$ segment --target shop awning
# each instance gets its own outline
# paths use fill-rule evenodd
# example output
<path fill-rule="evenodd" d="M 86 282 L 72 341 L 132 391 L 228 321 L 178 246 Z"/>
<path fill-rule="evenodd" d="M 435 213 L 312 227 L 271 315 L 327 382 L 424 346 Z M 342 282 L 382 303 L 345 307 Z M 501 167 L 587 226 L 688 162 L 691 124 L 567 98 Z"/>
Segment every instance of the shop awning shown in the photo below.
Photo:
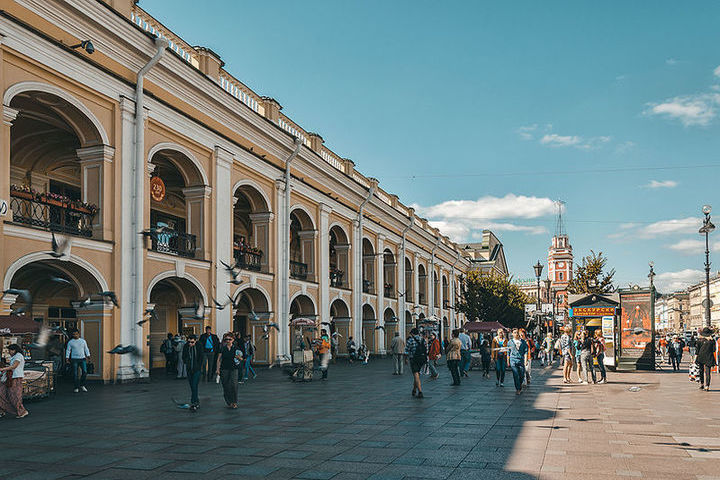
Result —
<path fill-rule="evenodd" d="M 29 333 L 38 333 L 40 328 L 40 323 L 35 321 L 31 318 L 24 316 L 7 315 L 5 316 L 0 316 L 0 335 L 17 335 Z"/>
<path fill-rule="evenodd" d="M 479 322 L 475 321 L 473 322 L 466 322 L 463 327 L 466 330 L 471 333 L 476 332 L 489 332 L 505 328 L 501 323 L 497 322 Z"/>

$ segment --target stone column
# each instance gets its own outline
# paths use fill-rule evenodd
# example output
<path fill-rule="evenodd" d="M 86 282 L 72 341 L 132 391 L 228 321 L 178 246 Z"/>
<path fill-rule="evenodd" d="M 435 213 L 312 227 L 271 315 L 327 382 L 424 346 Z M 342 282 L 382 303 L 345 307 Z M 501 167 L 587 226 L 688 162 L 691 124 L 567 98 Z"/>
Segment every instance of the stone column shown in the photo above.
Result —
<path fill-rule="evenodd" d="M 352 233 L 352 248 L 355 253 L 352 257 L 353 259 L 352 265 L 353 275 L 352 290 L 353 296 L 351 312 L 353 323 L 352 334 L 357 343 L 362 336 L 362 244 L 362 239 L 359 232 L 359 226 L 357 220 L 354 219 Z"/>
<path fill-rule="evenodd" d="M 284 199 L 285 185 L 283 180 L 276 180 L 275 184 L 276 190 L 276 210 L 278 213 L 276 224 L 276 249 L 278 261 L 278 266 L 275 278 L 276 290 L 276 295 L 274 308 L 277 313 L 276 320 L 280 328 L 277 338 L 278 343 L 275 354 L 279 356 L 283 356 L 289 359 L 291 354 L 289 345 L 290 337 L 288 317 L 289 307 L 289 297 L 287 305 L 283 298 L 283 290 L 288 286 L 289 272 L 284 268 L 283 255 L 289 255 L 289 252 L 285 251 L 283 246 L 285 235 L 284 229 L 288 219 L 287 213 L 284 209 Z"/>
<path fill-rule="evenodd" d="M 330 283 L 329 274 L 329 218 L 332 208 L 325 204 L 320 204 L 318 208 L 319 212 L 319 234 L 320 268 L 316 278 L 319 284 L 319 313 L 321 322 L 330 322 L 330 307 L 329 303 L 330 299 L 329 287 Z"/>
<path fill-rule="evenodd" d="M 385 281 L 384 262 L 384 256 L 380 254 L 384 253 L 384 245 L 385 235 L 378 234 L 376 242 L 376 273 L 375 277 L 377 301 L 376 304 L 376 319 L 379 325 L 384 325 L 384 285 Z M 377 333 L 381 331 L 373 330 L 377 340 L 374 343 L 376 347 L 376 353 L 383 355 L 385 354 L 385 335 Z"/>
<path fill-rule="evenodd" d="M 82 202 L 96 205 L 98 209 L 96 214 L 92 221 L 93 239 L 106 239 L 111 237 L 111 232 L 113 227 L 110 223 L 112 203 L 112 164 L 115 148 L 105 145 L 94 146 L 81 148 L 76 150 L 77 155 L 80 160 L 81 174 Z"/>
<path fill-rule="evenodd" d="M 11 160 L 10 153 L 11 129 L 12 123 L 18 115 L 19 111 L 3 104 L 3 113 L 2 134 L 0 138 L 0 198 L 6 201 L 10 204 L 10 181 L 11 177 L 10 160 Z M 0 217 L 0 251 L 5 251 L 5 235 L 3 234 L 4 226 L 4 222 L 12 220 L 12 213 L 8 204 L 8 211 L 4 217 Z M 0 261 L 0 267 L 4 272 L 8 266 Z M 3 54 L 0 51 L 0 60 Z"/>
<path fill-rule="evenodd" d="M 215 202 L 215 233 L 214 238 L 216 243 L 214 265 L 216 276 L 216 290 L 215 295 L 219 302 L 224 302 L 231 292 L 227 274 L 219 262 L 221 260 L 229 265 L 233 264 L 232 234 L 233 212 L 231 173 L 234 157 L 232 153 L 216 145 L 214 153 L 215 161 L 215 190 L 214 194 Z M 216 331 L 221 332 L 231 331 L 232 318 L 232 308 L 227 308 L 220 310 L 215 309 Z"/>
<path fill-rule="evenodd" d="M 196 253 L 195 258 L 202 259 L 206 259 L 205 242 L 205 205 L 210 196 L 211 191 L 211 187 L 202 185 L 183 188 L 182 191 L 186 203 L 187 229 L 187 233 L 191 234 L 196 236 Z M 227 218 L 226 222 L 231 222 L 232 216 L 232 212 Z M 228 201 L 231 201 L 228 195 Z"/>
<path fill-rule="evenodd" d="M 261 260 L 261 268 L 263 272 L 269 272 L 269 258 L 272 253 L 270 249 L 270 225 L 274 217 L 274 214 L 270 212 L 262 212 L 258 213 L 249 214 L 253 230 L 253 238 L 255 242 L 254 247 L 260 249 L 263 254 Z"/>

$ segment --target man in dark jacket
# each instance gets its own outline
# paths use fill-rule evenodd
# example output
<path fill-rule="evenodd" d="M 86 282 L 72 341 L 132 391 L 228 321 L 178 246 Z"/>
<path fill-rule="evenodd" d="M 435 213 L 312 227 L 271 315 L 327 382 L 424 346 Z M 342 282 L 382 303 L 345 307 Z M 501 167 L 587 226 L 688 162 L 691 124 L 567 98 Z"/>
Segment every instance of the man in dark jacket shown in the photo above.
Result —
<path fill-rule="evenodd" d="M 683 350 L 685 345 L 683 340 L 676 335 L 672 339 L 668 345 L 668 354 L 674 371 L 679 370 L 682 359 Z"/>
<path fill-rule="evenodd" d="M 191 404 L 190 409 L 195 412 L 199 407 L 198 385 L 202 374 L 201 370 L 203 363 L 203 348 L 197 344 L 197 335 L 189 335 L 187 343 L 184 347 L 182 353 L 182 358 L 187 370 L 187 377 L 189 382 L 191 393 Z"/>
<path fill-rule="evenodd" d="M 254 354 L 255 348 L 252 342 L 252 338 L 250 334 L 246 334 L 239 344 L 239 347 L 243 355 L 243 359 L 242 372 L 243 374 L 239 383 L 243 383 L 245 381 L 249 379 L 249 374 L 252 373 L 254 379 L 257 376 L 252 366 L 252 359 Z"/>
<path fill-rule="evenodd" d="M 699 367 L 700 388 L 709 391 L 709 387 L 711 380 L 711 368 L 716 365 L 714 353 L 715 353 L 715 342 L 712 338 L 712 329 L 709 327 L 705 327 L 696 342 L 696 354 L 695 361 Z"/>
<path fill-rule="evenodd" d="M 202 352 L 202 366 L 201 370 L 206 376 L 206 381 L 212 381 L 213 374 L 216 369 L 215 367 L 220 346 L 220 342 L 218 336 L 212 333 L 212 328 L 208 325 L 204 334 L 200 338 L 198 342 Z"/>

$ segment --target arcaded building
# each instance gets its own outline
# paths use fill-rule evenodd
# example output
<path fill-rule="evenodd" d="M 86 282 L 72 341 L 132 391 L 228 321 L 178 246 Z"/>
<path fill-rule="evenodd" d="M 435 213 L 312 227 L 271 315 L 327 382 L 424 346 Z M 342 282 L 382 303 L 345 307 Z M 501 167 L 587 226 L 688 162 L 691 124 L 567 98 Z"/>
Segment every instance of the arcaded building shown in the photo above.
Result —
<path fill-rule="evenodd" d="M 96 378 L 108 381 L 133 377 L 133 358 L 102 353 L 117 345 L 137 345 L 146 368 L 163 364 L 159 345 L 167 332 L 200 333 L 206 324 L 219 333 L 230 330 L 252 333 L 257 349 L 256 360 L 262 364 L 290 355 L 294 339 L 288 321 L 303 316 L 323 322 L 334 320 L 339 334 L 363 340 L 374 353 L 382 354 L 395 330 L 403 335 L 422 318 L 435 317 L 447 330 L 465 321 L 454 309 L 458 278 L 472 265 L 463 250 L 391 194 L 354 168 L 354 162 L 326 148 L 321 136 L 287 118 L 276 100 L 256 93 L 226 71 L 219 55 L 207 48 L 190 46 L 130 0 L 7 0 L 0 15 L 0 83 L 3 119 L 0 147 L 0 197 L 10 208 L 0 219 L 0 270 L 4 288 L 30 289 L 34 298 L 31 316 L 47 324 L 79 328 L 92 349 Z M 59 259 L 50 255 L 52 231 L 60 241 L 71 239 L 69 252 Z M 232 283 L 221 262 L 240 265 L 239 283 Z M 120 307 L 100 301 L 99 291 L 116 291 Z M 0 307 L 6 316 L 19 300 L 7 294 Z M 281 329 L 265 338 L 263 331 L 267 322 L 277 322 Z M 214 299 L 223 304 L 229 299 L 234 303 L 222 309 L 198 307 L 214 305 Z M 147 309 L 154 309 L 155 318 L 139 324 Z"/>

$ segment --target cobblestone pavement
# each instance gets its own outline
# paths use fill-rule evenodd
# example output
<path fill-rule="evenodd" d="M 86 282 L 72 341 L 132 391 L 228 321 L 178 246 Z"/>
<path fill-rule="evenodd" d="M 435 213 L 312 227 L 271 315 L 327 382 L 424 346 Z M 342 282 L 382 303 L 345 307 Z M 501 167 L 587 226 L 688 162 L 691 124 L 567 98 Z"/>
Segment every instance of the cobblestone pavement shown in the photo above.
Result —
<path fill-rule="evenodd" d="M 533 383 L 523 395 L 515 397 L 509 377 L 503 390 L 476 372 L 459 387 L 451 387 L 447 369 L 436 382 L 425 381 L 426 399 L 412 399 L 410 375 L 392 376 L 388 360 L 373 360 L 369 366 L 331 365 L 330 381 L 292 384 L 277 370 L 260 370 L 258 379 L 240 386 L 241 410 L 225 410 L 219 385 L 201 384 L 201 410 L 195 414 L 176 408 L 170 397 L 187 398 L 186 381 L 156 380 L 140 385 L 91 386 L 87 395 L 62 391 L 54 398 L 28 404 L 31 415 L 24 420 L 0 419 L 0 479 L 60 478 L 141 479 L 271 478 L 344 479 L 603 479 L 632 477 L 675 480 L 720 478 L 720 412 L 711 410 L 720 401 L 720 392 L 701 392 L 687 380 L 686 372 L 610 373 L 607 386 L 562 385 L 559 369 L 535 367 Z"/>

